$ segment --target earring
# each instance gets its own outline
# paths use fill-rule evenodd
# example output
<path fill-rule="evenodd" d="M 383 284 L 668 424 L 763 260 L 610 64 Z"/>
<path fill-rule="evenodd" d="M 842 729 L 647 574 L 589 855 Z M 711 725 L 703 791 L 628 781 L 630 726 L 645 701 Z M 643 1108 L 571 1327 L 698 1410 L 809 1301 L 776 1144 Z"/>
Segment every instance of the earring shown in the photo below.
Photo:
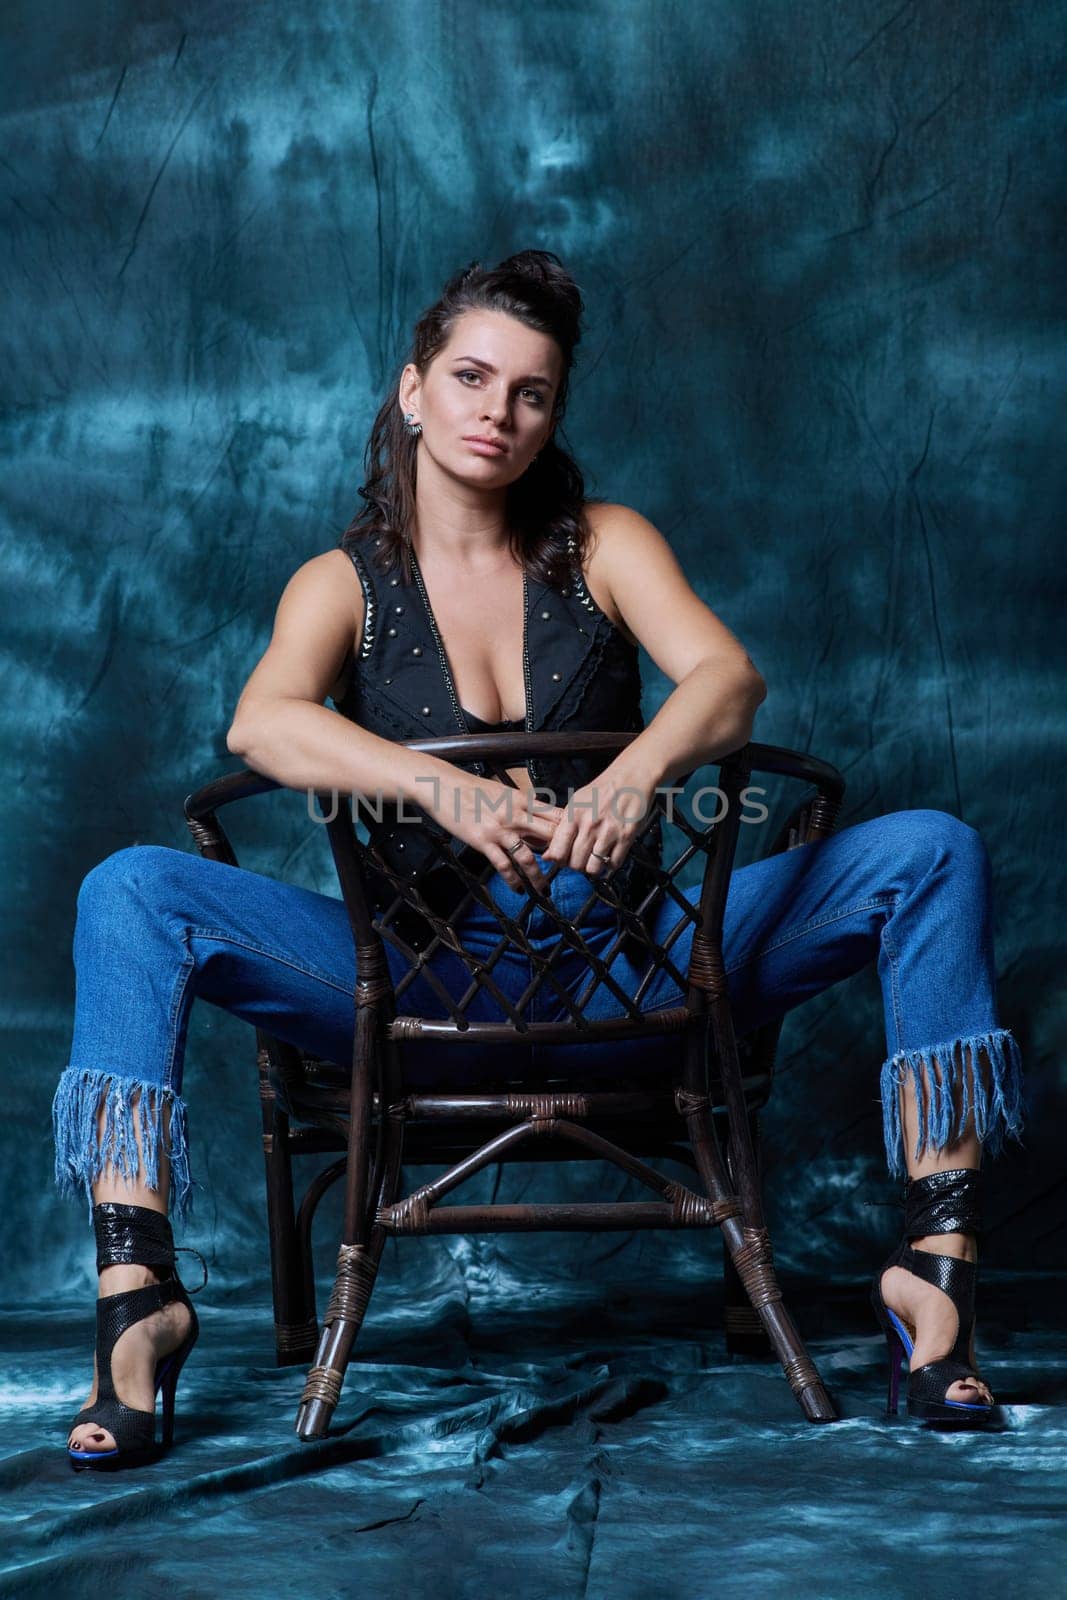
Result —
<path fill-rule="evenodd" d="M 418 440 L 422 433 L 422 424 L 417 422 L 413 422 L 413 413 L 410 412 L 405 414 L 404 421 L 410 436 Z"/>

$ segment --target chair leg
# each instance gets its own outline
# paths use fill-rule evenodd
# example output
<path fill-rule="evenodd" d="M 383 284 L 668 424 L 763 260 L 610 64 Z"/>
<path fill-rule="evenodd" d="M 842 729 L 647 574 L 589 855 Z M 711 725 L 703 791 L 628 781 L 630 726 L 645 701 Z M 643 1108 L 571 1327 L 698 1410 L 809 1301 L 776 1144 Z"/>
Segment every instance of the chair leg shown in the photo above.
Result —
<path fill-rule="evenodd" d="M 372 1220 L 382 1207 L 393 1204 L 399 1189 L 403 1143 L 403 1117 L 387 1116 L 382 1133 L 381 1177 L 376 1196 L 372 1188 L 369 1203 L 362 1183 L 349 1183 L 346 1201 L 345 1235 L 339 1251 L 336 1278 L 314 1358 L 299 1405 L 295 1427 L 301 1441 L 324 1437 L 338 1402 L 352 1349 L 366 1314 L 387 1236 L 385 1229 Z M 361 1244 L 353 1237 L 361 1232 L 366 1242 Z M 351 1145 L 348 1177 L 352 1176 Z"/>
<path fill-rule="evenodd" d="M 369 1305 L 386 1236 L 385 1230 L 375 1227 L 366 1245 L 341 1243 L 336 1278 L 314 1359 L 300 1402 L 295 1425 L 298 1436 L 305 1441 L 324 1437 L 338 1402 L 351 1353 Z"/>
<path fill-rule="evenodd" d="M 736 1215 L 726 1218 L 721 1224 L 723 1239 L 751 1307 L 755 1310 L 805 1417 L 812 1422 L 835 1421 L 838 1416 L 783 1300 L 774 1267 L 770 1238 L 760 1218 L 751 1223 Z M 687 1127 L 702 1182 L 709 1199 L 716 1202 L 734 1198 L 706 1097 L 690 1093 L 685 1108 Z M 754 1192 L 755 1172 L 738 1172 L 748 1192 Z M 743 1140 L 735 1156 L 742 1168 L 748 1165 Z"/>
<path fill-rule="evenodd" d="M 724 1240 L 723 1244 L 724 1328 L 726 1349 L 729 1354 L 767 1360 L 774 1354 L 760 1315 L 750 1304 L 743 1285 Z"/>
<path fill-rule="evenodd" d="M 835 1421 L 838 1414 L 823 1385 L 817 1370 L 785 1305 L 773 1266 L 770 1241 L 765 1229 L 743 1227 L 732 1217 L 723 1224 L 724 1240 L 728 1243 L 733 1261 L 750 1301 L 756 1309 L 789 1384 L 806 1418 L 814 1422 Z"/>
<path fill-rule="evenodd" d="M 769 1359 L 773 1354 L 770 1342 L 758 1312 L 751 1305 L 724 1239 L 723 1245 L 724 1319 L 725 1342 L 728 1353 L 762 1359 Z M 752 1111 L 749 1117 L 750 1136 L 756 1157 L 757 1181 L 762 1195 L 762 1167 L 759 1157 L 760 1150 L 758 1112 Z"/>
<path fill-rule="evenodd" d="M 310 1359 L 316 1347 L 317 1333 L 313 1283 L 302 1254 L 296 1222 L 291 1159 L 288 1136 L 289 1119 L 278 1107 L 272 1091 L 264 1094 L 261 1080 L 264 1127 L 263 1141 L 277 1366 L 301 1365 Z"/>

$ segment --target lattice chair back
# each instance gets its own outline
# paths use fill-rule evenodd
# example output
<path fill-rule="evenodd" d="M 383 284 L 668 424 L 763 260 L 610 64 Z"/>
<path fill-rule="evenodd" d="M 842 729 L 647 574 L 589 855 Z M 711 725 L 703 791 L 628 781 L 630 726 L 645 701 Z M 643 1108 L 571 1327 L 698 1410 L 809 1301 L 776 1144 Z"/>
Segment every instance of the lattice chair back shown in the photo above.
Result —
<path fill-rule="evenodd" d="M 550 890 L 562 864 L 547 868 L 548 892 L 538 892 L 517 862 L 525 895 L 492 893 L 493 864 L 421 814 L 422 869 L 412 877 L 397 848 L 358 838 L 351 807 L 340 806 L 336 796 L 319 795 L 355 941 L 360 1001 L 386 1008 L 387 1035 L 395 1042 L 432 1039 L 525 1044 L 605 1041 L 682 1031 L 705 1012 L 708 995 L 724 992 L 720 946 L 724 905 L 748 769 L 742 752 L 716 767 L 717 784 L 704 786 L 697 806 L 679 784 L 657 791 L 619 872 L 587 877 L 588 891 L 578 906 L 557 907 Z M 588 756 L 593 743 L 607 762 L 634 737 L 629 734 L 496 734 L 409 745 L 453 759 L 482 760 L 497 777 L 549 746 L 552 757 Z M 508 961 L 520 960 L 530 975 L 517 994 L 500 980 Z M 464 940 L 464 917 L 477 905 L 484 911 L 477 950 Z M 398 952 L 408 969 L 392 984 L 382 941 Z M 531 917 L 536 913 L 540 935 L 531 937 Z"/>

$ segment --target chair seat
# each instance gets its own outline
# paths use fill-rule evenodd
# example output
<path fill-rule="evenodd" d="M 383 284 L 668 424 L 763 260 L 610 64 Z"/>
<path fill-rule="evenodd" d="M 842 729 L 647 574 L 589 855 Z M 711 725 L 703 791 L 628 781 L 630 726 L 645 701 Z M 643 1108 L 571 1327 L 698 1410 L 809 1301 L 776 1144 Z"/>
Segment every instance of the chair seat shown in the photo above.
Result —
<path fill-rule="evenodd" d="M 506 1090 L 546 1091 L 550 1089 L 571 1090 L 584 1086 L 600 1089 L 667 1091 L 670 1085 L 669 1065 L 665 1072 L 661 1038 L 613 1041 L 588 1045 L 514 1047 L 428 1040 L 405 1042 L 405 1083 L 411 1088 L 470 1094 Z M 746 1100 L 753 1109 L 767 1102 L 774 1067 L 758 1035 L 742 1036 L 737 1042 Z M 302 1074 L 309 1087 L 348 1091 L 352 1067 L 301 1052 Z M 299 1093 L 290 1096 L 292 1114 L 299 1120 Z M 275 1083 L 275 1092 L 286 1098 L 281 1083 Z M 710 1082 L 713 1092 L 718 1087 L 713 1073 Z"/>

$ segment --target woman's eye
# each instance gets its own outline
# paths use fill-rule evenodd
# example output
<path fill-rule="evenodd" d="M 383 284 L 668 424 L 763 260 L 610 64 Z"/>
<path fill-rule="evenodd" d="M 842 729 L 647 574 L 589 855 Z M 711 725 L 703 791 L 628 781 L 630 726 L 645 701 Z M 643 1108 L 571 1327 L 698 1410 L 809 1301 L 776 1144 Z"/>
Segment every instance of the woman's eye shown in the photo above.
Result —
<path fill-rule="evenodd" d="M 537 390 L 527 388 L 521 391 L 525 396 L 533 400 L 536 405 L 540 406 L 544 406 L 544 396 Z M 477 379 L 482 375 L 473 369 L 465 369 L 456 374 L 458 378 L 463 379 L 470 377 Z"/>

